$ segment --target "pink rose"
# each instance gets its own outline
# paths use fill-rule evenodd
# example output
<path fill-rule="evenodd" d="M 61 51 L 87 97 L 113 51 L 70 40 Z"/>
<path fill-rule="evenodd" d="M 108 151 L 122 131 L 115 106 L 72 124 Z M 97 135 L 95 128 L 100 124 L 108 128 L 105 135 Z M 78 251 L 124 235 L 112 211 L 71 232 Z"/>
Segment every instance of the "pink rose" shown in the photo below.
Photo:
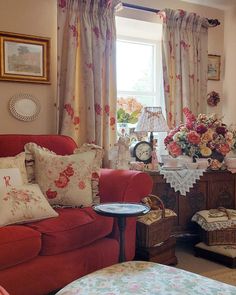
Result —
<path fill-rule="evenodd" d="M 64 108 L 68 114 L 71 118 L 71 120 L 74 116 L 74 111 L 71 105 L 72 104 L 66 104 L 65 103 Z"/>
<path fill-rule="evenodd" d="M 100 32 L 98 27 L 94 27 L 93 30 L 94 33 L 97 39 L 99 38 L 99 36 Z"/>
<path fill-rule="evenodd" d="M 63 188 L 66 187 L 69 181 L 69 179 L 64 173 L 60 173 L 59 179 L 54 181 L 55 185 L 59 188 Z"/>
<path fill-rule="evenodd" d="M 66 0 L 60 0 L 59 2 L 59 6 L 60 8 L 64 8 L 66 5 Z"/>
<path fill-rule="evenodd" d="M 167 145 L 173 140 L 172 136 L 168 135 L 169 136 L 166 136 L 164 140 L 164 144 Z"/>
<path fill-rule="evenodd" d="M 105 108 L 105 112 L 108 116 L 109 115 L 110 109 L 109 105 L 105 105 L 104 110 Z"/>
<path fill-rule="evenodd" d="M 182 154 L 182 151 L 180 146 L 175 142 L 170 142 L 172 143 L 169 143 L 167 147 L 169 151 L 172 156 L 176 157 Z"/>
<path fill-rule="evenodd" d="M 117 120 L 113 117 L 111 117 L 110 120 L 110 126 L 111 126 L 115 125 L 116 121 Z"/>
<path fill-rule="evenodd" d="M 221 154 L 225 156 L 229 151 L 230 153 L 230 148 L 228 144 L 226 143 L 222 144 L 220 144 L 218 148 L 218 150 Z"/>
<path fill-rule="evenodd" d="M 46 192 L 47 198 L 49 199 L 53 199 L 57 197 L 57 192 L 55 191 L 50 190 L 52 189 L 48 189 Z"/>
<path fill-rule="evenodd" d="M 17 198 L 26 202 L 29 202 L 30 201 L 30 197 L 28 193 L 27 195 L 27 192 L 26 192 L 22 190 L 23 191 L 19 191 L 17 194 Z"/>
<path fill-rule="evenodd" d="M 73 175 L 74 174 L 74 170 L 72 166 L 71 168 L 71 164 L 70 166 L 69 164 L 63 172 L 65 175 L 69 177 Z"/>
<path fill-rule="evenodd" d="M 80 181 L 78 185 L 81 190 L 85 189 L 86 185 L 85 185 L 84 181 Z"/>
<path fill-rule="evenodd" d="M 80 123 L 80 119 L 77 115 L 76 117 L 74 117 L 73 123 L 74 125 L 78 125 Z"/>
<path fill-rule="evenodd" d="M 98 179 L 99 177 L 98 173 L 97 172 L 93 172 L 92 175 L 92 179 Z"/>
<path fill-rule="evenodd" d="M 97 115 L 101 115 L 102 108 L 101 108 L 100 104 L 97 104 L 96 102 L 95 107 L 95 111 Z"/>
<path fill-rule="evenodd" d="M 194 131 L 190 131 L 187 135 L 187 138 L 190 143 L 195 144 L 199 144 L 201 140 L 201 139 L 198 133 Z"/>

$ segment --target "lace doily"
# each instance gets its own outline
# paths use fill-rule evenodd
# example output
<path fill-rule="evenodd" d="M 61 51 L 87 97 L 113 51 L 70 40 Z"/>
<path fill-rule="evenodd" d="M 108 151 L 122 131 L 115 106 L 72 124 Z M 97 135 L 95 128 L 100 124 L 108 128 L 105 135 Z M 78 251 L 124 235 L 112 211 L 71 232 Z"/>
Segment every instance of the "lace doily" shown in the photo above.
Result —
<path fill-rule="evenodd" d="M 182 195 L 186 196 L 186 194 L 193 186 L 196 181 L 200 179 L 200 178 L 206 170 L 204 169 L 192 169 L 172 170 L 168 170 L 160 169 L 160 174 L 162 174 L 166 180 L 167 184 L 168 182 L 173 189 L 174 187 L 175 192 L 179 191 Z"/>
<path fill-rule="evenodd" d="M 232 216 L 229 220 L 226 214 L 222 216 L 217 217 L 213 217 L 211 216 L 213 215 L 209 214 L 209 210 L 203 210 L 198 212 L 194 214 L 191 220 L 197 223 L 201 226 L 201 228 L 207 231 L 212 231 L 230 228 L 236 226 L 236 211 L 228 209 L 232 214 L 233 218 Z"/>

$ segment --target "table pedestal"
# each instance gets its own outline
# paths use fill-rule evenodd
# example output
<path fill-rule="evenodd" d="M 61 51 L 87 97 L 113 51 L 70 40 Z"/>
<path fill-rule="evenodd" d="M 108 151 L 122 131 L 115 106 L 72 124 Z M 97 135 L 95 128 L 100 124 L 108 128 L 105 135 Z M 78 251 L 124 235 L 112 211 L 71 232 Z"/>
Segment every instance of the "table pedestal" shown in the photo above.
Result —
<path fill-rule="evenodd" d="M 119 247 L 120 245 L 119 254 L 119 262 L 123 262 L 126 261 L 125 254 L 125 238 L 126 218 L 129 217 L 133 217 L 146 214 L 150 211 L 150 207 L 147 206 L 143 204 L 135 203 L 121 203 L 117 202 L 119 203 L 104 203 L 92 206 L 96 213 L 97 213 L 104 216 L 115 217 L 117 218 L 118 227 L 119 231 Z"/>
<path fill-rule="evenodd" d="M 123 262 L 126 261 L 125 254 L 125 235 L 126 221 L 126 217 L 122 216 L 117 218 L 118 225 L 120 236 L 119 242 L 120 244 L 119 258 L 119 262 Z"/>

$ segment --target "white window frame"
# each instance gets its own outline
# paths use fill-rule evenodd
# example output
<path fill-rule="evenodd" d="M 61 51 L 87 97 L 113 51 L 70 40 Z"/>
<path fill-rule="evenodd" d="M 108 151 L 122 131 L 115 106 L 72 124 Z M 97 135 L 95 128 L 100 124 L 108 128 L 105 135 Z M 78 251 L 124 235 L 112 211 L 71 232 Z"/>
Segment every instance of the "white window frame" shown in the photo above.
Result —
<path fill-rule="evenodd" d="M 142 38 L 127 36 L 118 35 L 117 37 L 117 41 L 121 41 L 139 44 L 150 45 L 153 47 L 153 70 L 152 68 L 153 76 L 153 88 L 154 86 L 153 92 L 139 91 L 120 91 L 117 84 L 117 93 L 118 97 L 128 97 L 144 96 L 148 96 L 153 97 L 153 101 L 152 106 L 159 106 L 161 105 L 161 101 L 159 101 L 158 96 L 158 89 L 157 68 L 157 55 L 161 53 L 158 52 L 159 48 L 157 48 L 161 45 L 159 44 L 158 40 L 154 40 Z"/>

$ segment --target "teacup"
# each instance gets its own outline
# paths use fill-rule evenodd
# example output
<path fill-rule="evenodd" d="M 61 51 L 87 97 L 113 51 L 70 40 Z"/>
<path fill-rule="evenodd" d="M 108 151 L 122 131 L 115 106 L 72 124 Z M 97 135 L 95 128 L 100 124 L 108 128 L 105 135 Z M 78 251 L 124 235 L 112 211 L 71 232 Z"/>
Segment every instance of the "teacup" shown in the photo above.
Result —
<path fill-rule="evenodd" d="M 165 160 L 164 166 L 167 167 L 175 168 L 178 167 L 179 161 L 178 163 L 178 159 L 174 158 L 170 158 L 172 157 L 168 158 Z"/>
<path fill-rule="evenodd" d="M 197 169 L 198 167 L 198 163 L 197 162 L 195 163 L 191 162 L 193 163 L 190 162 L 189 163 L 185 163 L 185 166 L 189 169 Z"/>
<path fill-rule="evenodd" d="M 198 169 L 207 169 L 209 166 L 209 159 L 205 158 L 197 158 L 196 161 L 197 164 L 198 162 Z"/>
<path fill-rule="evenodd" d="M 227 167 L 227 168 L 231 169 L 235 169 L 236 167 L 236 158 L 232 157 L 225 157 L 225 159 L 224 160 Z"/>
<path fill-rule="evenodd" d="M 179 165 L 187 167 L 187 165 L 192 163 L 192 161 L 193 161 L 191 157 L 186 155 L 182 155 L 177 157 L 178 161 L 178 163 Z"/>
<path fill-rule="evenodd" d="M 169 155 L 160 155 L 160 157 L 161 163 L 165 164 L 167 160 L 171 158 L 171 156 Z"/>

